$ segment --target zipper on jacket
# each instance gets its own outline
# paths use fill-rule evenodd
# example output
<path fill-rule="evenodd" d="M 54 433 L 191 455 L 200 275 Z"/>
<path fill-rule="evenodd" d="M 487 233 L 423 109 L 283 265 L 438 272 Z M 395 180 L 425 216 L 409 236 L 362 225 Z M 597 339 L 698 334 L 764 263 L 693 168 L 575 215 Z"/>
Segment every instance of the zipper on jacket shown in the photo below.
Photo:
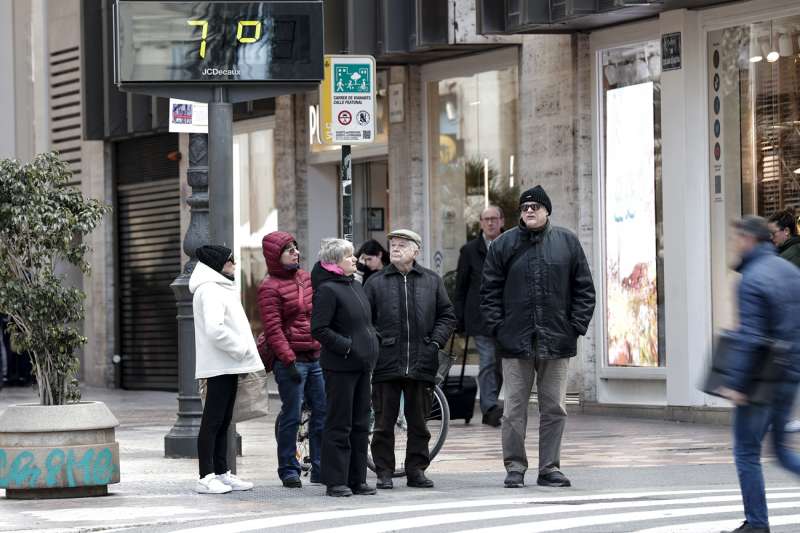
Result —
<path fill-rule="evenodd" d="M 403 274 L 404 284 L 404 290 L 406 310 L 407 339 L 407 364 L 406 375 L 410 374 L 410 322 L 409 315 L 407 278 L 407 274 Z"/>

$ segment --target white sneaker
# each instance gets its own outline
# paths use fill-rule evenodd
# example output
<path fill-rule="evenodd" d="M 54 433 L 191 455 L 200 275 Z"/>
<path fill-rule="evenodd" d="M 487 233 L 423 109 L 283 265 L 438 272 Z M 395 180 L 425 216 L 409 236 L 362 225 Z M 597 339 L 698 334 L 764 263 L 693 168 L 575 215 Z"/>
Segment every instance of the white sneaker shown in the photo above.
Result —
<path fill-rule="evenodd" d="M 251 490 L 255 485 L 251 482 L 245 481 L 240 479 L 229 471 L 225 473 L 217 476 L 216 475 L 216 479 L 225 485 L 229 487 L 234 491 L 242 491 Z"/>
<path fill-rule="evenodd" d="M 785 425 L 785 427 L 784 431 L 787 432 L 793 433 L 798 432 L 800 432 L 800 419 L 796 419 L 789 422 Z"/>
<path fill-rule="evenodd" d="M 196 492 L 202 494 L 223 494 L 233 491 L 232 487 L 225 484 L 220 481 L 215 474 L 211 473 L 197 481 L 195 489 Z"/>

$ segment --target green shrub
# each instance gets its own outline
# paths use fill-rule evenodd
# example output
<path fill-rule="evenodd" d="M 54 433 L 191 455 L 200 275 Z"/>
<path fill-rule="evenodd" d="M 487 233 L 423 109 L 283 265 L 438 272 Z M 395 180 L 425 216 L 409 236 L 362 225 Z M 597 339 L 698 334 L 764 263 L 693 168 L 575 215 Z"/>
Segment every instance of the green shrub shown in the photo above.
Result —
<path fill-rule="evenodd" d="M 85 296 L 82 290 L 66 286 L 63 275 L 56 274 L 56 265 L 60 262 L 70 263 L 88 274 L 89 265 L 83 260 L 88 248 L 82 242 L 83 238 L 98 226 L 110 208 L 95 200 L 86 200 L 77 188 L 69 185 L 71 171 L 56 153 L 39 154 L 31 163 L 24 164 L 12 159 L 0 160 L 0 313 L 11 316 L 9 326 L 15 348 L 31 357 L 42 405 L 58 405 L 78 401 L 80 397 L 76 376 L 80 363 L 74 351 L 86 341 L 74 325 L 84 317 L 83 302 Z"/>

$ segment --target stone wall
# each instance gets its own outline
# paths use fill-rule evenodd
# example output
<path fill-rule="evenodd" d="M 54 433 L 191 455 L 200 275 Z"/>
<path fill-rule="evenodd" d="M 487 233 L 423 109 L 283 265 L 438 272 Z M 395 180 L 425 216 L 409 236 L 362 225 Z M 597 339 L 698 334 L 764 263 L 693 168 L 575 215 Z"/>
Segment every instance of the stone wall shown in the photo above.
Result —
<path fill-rule="evenodd" d="M 426 204 L 425 199 L 426 190 L 424 176 L 424 132 L 425 122 L 422 116 L 422 104 L 424 93 L 421 81 L 420 67 L 415 66 L 407 67 L 391 67 L 390 72 L 390 84 L 402 83 L 404 87 L 404 122 L 390 124 L 388 137 L 389 147 L 388 163 L 390 198 L 390 203 L 387 229 L 409 228 L 426 235 L 424 224 Z"/>
<path fill-rule="evenodd" d="M 594 232 L 591 113 L 591 62 L 588 36 L 550 35 L 524 36 L 520 50 L 519 141 L 519 167 L 520 185 L 523 190 L 538 184 L 544 187 L 551 199 L 553 207 L 552 222 L 575 232 L 580 239 L 590 265 L 593 266 Z M 594 401 L 596 397 L 595 340 L 592 327 L 582 341 L 579 356 L 572 364 L 569 386 L 569 392 L 580 392 L 584 400 Z"/>
<path fill-rule="evenodd" d="M 108 214 L 99 226 L 85 239 L 91 250 L 86 258 L 92 269 L 90 275 L 83 278 L 83 287 L 86 294 L 84 328 L 83 334 L 88 340 L 83 349 L 81 376 L 86 385 L 114 387 L 114 366 L 112 362 L 116 344 L 116 326 L 115 317 L 116 301 L 115 246 L 114 219 L 116 215 L 112 212 Z M 82 191 L 85 197 L 99 200 L 108 205 L 114 205 L 114 191 L 112 187 L 111 151 L 110 145 L 102 141 L 85 141 L 82 145 L 81 156 L 83 167 Z"/>

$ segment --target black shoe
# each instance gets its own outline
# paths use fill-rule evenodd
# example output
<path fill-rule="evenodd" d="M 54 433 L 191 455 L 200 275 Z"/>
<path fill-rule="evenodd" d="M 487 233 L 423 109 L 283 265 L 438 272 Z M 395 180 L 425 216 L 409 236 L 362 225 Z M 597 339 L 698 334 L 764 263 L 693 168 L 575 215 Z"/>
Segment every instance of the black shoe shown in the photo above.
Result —
<path fill-rule="evenodd" d="M 434 488 L 434 482 L 425 476 L 423 472 L 419 472 L 407 476 L 407 486 L 417 488 Z"/>
<path fill-rule="evenodd" d="M 728 531 L 723 531 L 720 533 L 733 533 L 737 532 L 744 533 L 770 533 L 769 527 L 756 527 L 752 526 L 746 521 L 744 521 L 741 526 L 734 530 Z"/>
<path fill-rule="evenodd" d="M 333 497 L 349 497 L 353 495 L 353 491 L 348 487 L 344 485 L 339 485 L 335 486 L 329 486 L 326 491 L 326 495 Z"/>
<path fill-rule="evenodd" d="M 321 484 L 321 475 L 312 473 L 310 476 L 310 483 L 313 484 Z"/>
<path fill-rule="evenodd" d="M 570 487 L 571 483 L 565 475 L 559 471 L 554 471 L 547 474 L 540 474 L 537 479 L 537 484 L 541 486 L 556 487 Z"/>
<path fill-rule="evenodd" d="M 286 478 L 282 480 L 283 486 L 287 488 L 302 488 L 302 483 L 299 477 L 292 476 Z"/>
<path fill-rule="evenodd" d="M 493 406 L 484 414 L 482 418 L 482 422 L 484 425 L 488 425 L 492 427 L 501 427 L 501 419 L 503 415 L 502 410 L 497 406 Z"/>
<path fill-rule="evenodd" d="M 524 486 L 524 474 L 517 472 L 508 472 L 504 482 L 505 488 L 520 488 Z"/>
<path fill-rule="evenodd" d="M 356 495 L 374 495 L 378 492 L 375 488 L 365 483 L 359 485 L 350 487 L 353 494 Z"/>
<path fill-rule="evenodd" d="M 379 477 L 375 487 L 378 489 L 393 489 L 393 481 L 391 477 Z"/>

